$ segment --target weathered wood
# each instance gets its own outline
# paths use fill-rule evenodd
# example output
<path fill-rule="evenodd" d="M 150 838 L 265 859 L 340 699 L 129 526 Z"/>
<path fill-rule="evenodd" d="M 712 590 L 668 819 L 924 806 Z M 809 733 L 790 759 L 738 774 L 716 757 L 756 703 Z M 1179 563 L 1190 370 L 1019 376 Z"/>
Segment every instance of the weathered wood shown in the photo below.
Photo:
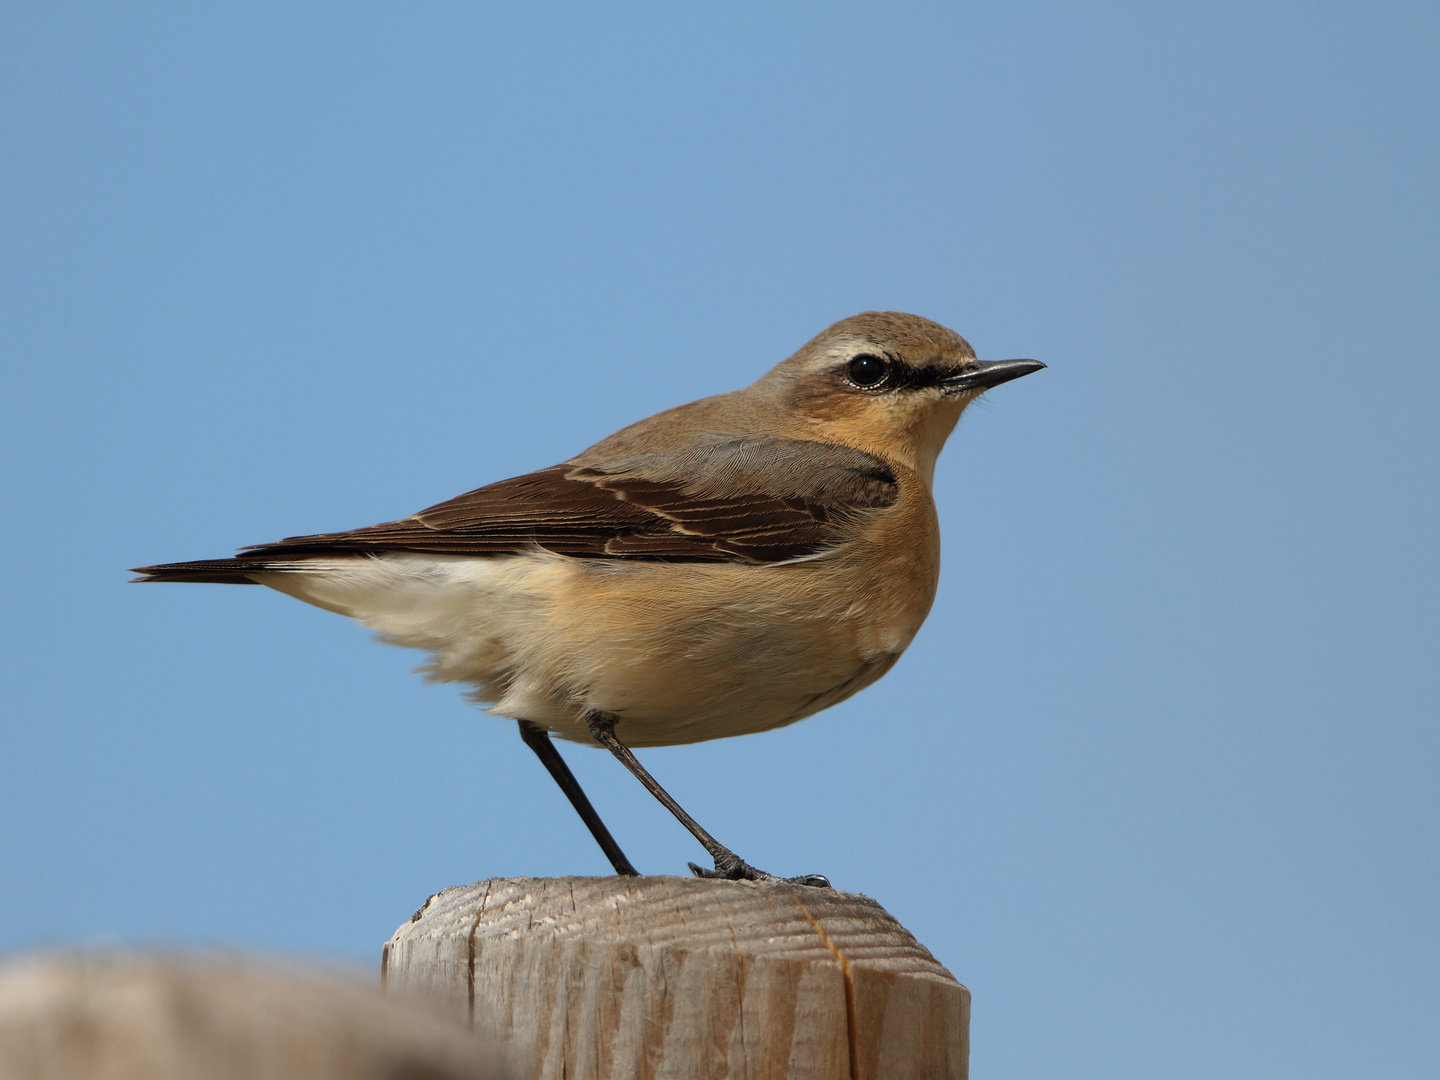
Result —
<path fill-rule="evenodd" d="M 569 1080 L 707 1078 L 851 1080 L 967 1077 L 970 993 L 876 902 L 865 896 L 778 882 L 724 882 L 675 877 L 496 879 L 438 893 L 383 947 L 382 980 L 386 986 L 424 989 L 448 997 L 452 1008 L 502 1045 L 523 1076 Z"/>
<path fill-rule="evenodd" d="M 414 1080 L 492 1080 L 516 1075 L 501 1068 L 499 1054 L 464 1025 L 395 994 L 382 995 L 373 983 L 331 971 L 216 957 L 111 953 L 21 957 L 0 966 L 0 1076 L 8 1080 Z"/>

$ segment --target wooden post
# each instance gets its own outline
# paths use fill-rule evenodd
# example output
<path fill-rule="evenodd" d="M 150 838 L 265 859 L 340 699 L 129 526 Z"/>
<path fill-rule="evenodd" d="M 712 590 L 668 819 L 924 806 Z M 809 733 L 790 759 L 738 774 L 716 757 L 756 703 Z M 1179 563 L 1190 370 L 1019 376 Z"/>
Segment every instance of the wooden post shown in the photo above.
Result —
<path fill-rule="evenodd" d="M 523 1077 L 691 1080 L 710 1077 L 839 1080 L 967 1077 L 970 993 L 874 900 L 861 895 L 771 881 L 729 882 L 676 877 L 498 878 L 437 893 L 383 946 L 382 983 L 441 994 L 482 1033 L 496 1039 Z"/>

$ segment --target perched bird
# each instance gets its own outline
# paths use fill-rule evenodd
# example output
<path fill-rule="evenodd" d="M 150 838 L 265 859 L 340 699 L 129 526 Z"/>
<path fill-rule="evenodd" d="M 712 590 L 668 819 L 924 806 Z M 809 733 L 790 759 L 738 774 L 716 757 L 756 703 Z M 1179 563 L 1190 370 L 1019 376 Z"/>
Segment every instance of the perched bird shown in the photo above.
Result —
<path fill-rule="evenodd" d="M 987 389 L 1045 367 L 1033 359 L 983 362 L 955 332 L 915 315 L 870 311 L 835 323 L 747 388 L 673 408 L 631 425 L 559 465 L 476 489 L 400 520 L 349 531 L 296 537 L 244 549 L 236 557 L 138 568 L 142 581 L 257 583 L 362 622 L 390 643 L 429 651 L 428 677 L 463 684 L 492 714 L 513 718 L 621 874 L 636 874 L 554 747 L 549 735 L 607 746 L 707 848 L 715 869 L 690 868 L 699 875 L 738 879 L 767 877 L 712 838 L 655 781 L 629 750 L 759 732 L 795 722 L 849 697 L 883 676 L 911 642 L 932 605 L 939 574 L 939 530 L 931 489 L 937 457 L 965 407 Z M 790 879 L 824 886 L 823 876 Z"/>

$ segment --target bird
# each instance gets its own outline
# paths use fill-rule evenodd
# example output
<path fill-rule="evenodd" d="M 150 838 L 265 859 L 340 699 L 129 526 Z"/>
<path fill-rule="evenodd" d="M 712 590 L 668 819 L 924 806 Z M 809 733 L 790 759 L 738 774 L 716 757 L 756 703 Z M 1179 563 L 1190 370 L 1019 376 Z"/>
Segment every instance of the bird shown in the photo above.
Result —
<path fill-rule="evenodd" d="M 835 322 L 748 387 L 671 408 L 629 425 L 562 463 L 481 487 L 404 518 L 348 531 L 298 536 L 240 549 L 235 557 L 137 567 L 138 581 L 259 584 L 362 623 L 388 643 L 429 653 L 421 670 L 430 680 L 459 683 L 491 714 L 517 721 L 522 738 L 557 782 L 619 875 L 638 874 L 555 748 L 553 737 L 607 748 L 693 835 L 713 859 L 713 868 L 689 864 L 696 876 L 737 880 L 772 879 L 705 831 L 638 761 L 632 750 L 762 732 L 793 723 L 853 696 L 889 671 L 927 618 L 939 581 L 940 534 L 932 487 L 938 456 L 967 405 L 993 387 L 1046 367 L 1035 359 L 980 361 L 965 338 L 936 322 L 907 313 L 870 311 Z M 807 874 L 783 880 L 825 888 L 824 875 Z"/>

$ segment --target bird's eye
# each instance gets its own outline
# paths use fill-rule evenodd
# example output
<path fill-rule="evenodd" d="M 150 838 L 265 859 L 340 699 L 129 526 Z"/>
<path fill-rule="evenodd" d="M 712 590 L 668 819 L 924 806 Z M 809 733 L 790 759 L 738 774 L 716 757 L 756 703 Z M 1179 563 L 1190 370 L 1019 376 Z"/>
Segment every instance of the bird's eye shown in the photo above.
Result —
<path fill-rule="evenodd" d="M 874 388 L 884 381 L 888 373 L 888 364 L 881 358 L 867 353 L 855 357 L 849 361 L 847 368 L 847 377 L 852 384 L 861 388 Z"/>

